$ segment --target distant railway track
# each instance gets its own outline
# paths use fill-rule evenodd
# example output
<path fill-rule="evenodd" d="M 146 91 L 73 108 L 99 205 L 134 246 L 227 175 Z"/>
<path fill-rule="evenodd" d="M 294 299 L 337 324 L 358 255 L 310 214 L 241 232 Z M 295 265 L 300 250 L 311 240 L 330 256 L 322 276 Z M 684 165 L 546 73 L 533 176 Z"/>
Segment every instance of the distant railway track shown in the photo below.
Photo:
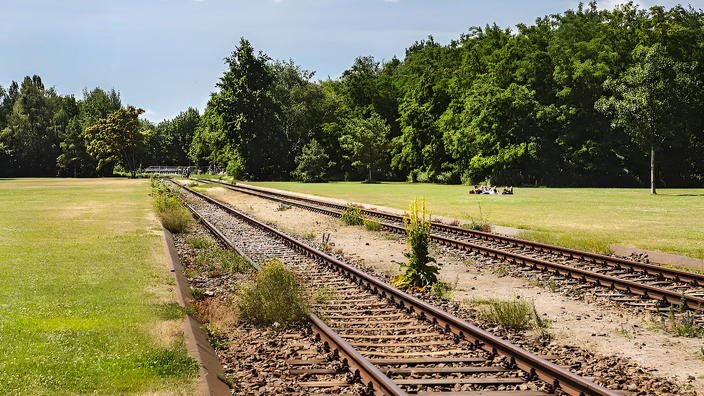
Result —
<path fill-rule="evenodd" d="M 565 281 L 579 283 L 586 287 L 600 288 L 604 291 L 596 294 L 614 301 L 636 306 L 649 307 L 656 310 L 666 310 L 669 305 L 682 305 L 691 310 L 704 309 L 704 275 L 675 269 L 544 244 L 433 222 L 431 238 L 441 244 L 467 251 L 482 254 L 540 271 L 551 273 Z M 215 182 L 233 191 L 283 203 L 326 215 L 340 217 L 346 206 L 328 202 L 281 193 L 265 191 L 248 186 L 234 185 L 220 181 L 196 179 L 201 182 Z M 380 223 L 384 229 L 397 233 L 405 233 L 401 216 L 375 210 L 361 209 L 366 216 L 389 221 Z"/>
<path fill-rule="evenodd" d="M 291 237 L 257 220 L 245 213 L 183 186 L 179 186 L 190 210 L 222 240 L 254 263 L 261 263 L 277 257 L 306 278 L 310 287 L 327 287 L 336 290 L 335 297 L 329 303 L 316 306 L 316 311 L 325 315 L 327 325 L 312 315 L 313 325 L 324 341 L 329 355 L 343 360 L 342 368 L 349 367 L 356 378 L 364 382 L 368 395 L 400 395 L 415 394 L 427 396 L 437 394 L 457 396 L 482 394 L 530 396 L 545 395 L 540 391 L 517 391 L 515 387 L 532 382 L 550 392 L 557 391 L 572 395 L 615 395 L 622 394 L 605 388 L 491 334 L 432 305 L 400 291 L 360 270 Z M 292 374 L 340 375 L 343 370 L 318 367 L 326 360 L 301 358 L 288 360 Z M 471 390 L 456 391 L 457 386 Z M 317 382 L 309 386 L 326 386 Z"/>

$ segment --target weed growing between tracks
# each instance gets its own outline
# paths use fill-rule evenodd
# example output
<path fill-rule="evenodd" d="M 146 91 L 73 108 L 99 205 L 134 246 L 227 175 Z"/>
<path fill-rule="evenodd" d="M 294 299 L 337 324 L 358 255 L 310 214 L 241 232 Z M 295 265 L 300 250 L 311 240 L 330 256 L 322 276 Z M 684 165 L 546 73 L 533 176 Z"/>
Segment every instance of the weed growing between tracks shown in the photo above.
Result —
<path fill-rule="evenodd" d="M 696 323 L 696 318 L 701 311 L 700 306 L 695 312 L 680 310 L 679 315 L 676 315 L 672 304 L 668 313 L 668 317 L 671 329 L 675 335 L 683 337 L 696 338 L 700 338 L 704 337 L 704 327 L 703 327 Z"/>
<path fill-rule="evenodd" d="M 283 263 L 277 260 L 272 260 L 263 266 L 262 270 L 249 285 L 245 286 L 237 299 L 240 321 L 256 325 L 270 326 L 278 323 L 282 328 L 286 328 L 292 324 L 306 322 L 309 308 L 303 296 L 303 291 L 295 274 L 284 267 Z"/>
<path fill-rule="evenodd" d="M 380 231 L 381 229 L 381 223 L 377 221 L 373 220 L 366 220 L 365 218 L 364 223 L 365 229 L 369 231 Z"/>
<path fill-rule="evenodd" d="M 217 244 L 209 238 L 205 236 L 190 236 L 185 240 L 189 246 L 194 249 L 211 249 L 217 246 Z"/>
<path fill-rule="evenodd" d="M 342 213 L 341 218 L 344 224 L 349 225 L 364 225 L 364 218 L 360 208 L 348 202 L 345 212 Z"/>
<path fill-rule="evenodd" d="M 478 231 L 487 232 L 491 232 L 491 227 L 488 214 L 484 214 L 480 203 L 478 201 L 478 215 L 474 216 L 470 214 L 467 215 L 471 222 L 463 225 L 463 228 L 466 228 Z"/>
<path fill-rule="evenodd" d="M 550 341 L 551 337 L 547 330 L 552 321 L 542 319 L 537 310 L 533 301 L 517 297 L 509 300 L 492 299 L 488 300 L 475 300 L 470 302 L 470 304 L 479 307 L 480 317 L 488 323 L 500 326 L 508 330 L 520 331 L 529 330 L 533 330 L 537 338 L 546 341 Z"/>
<path fill-rule="evenodd" d="M 229 249 L 222 249 L 213 240 L 206 236 L 190 236 L 186 239 L 186 243 L 193 249 L 195 254 L 193 257 L 191 265 L 185 268 L 185 275 L 189 278 L 193 278 L 204 274 L 211 278 L 216 278 L 224 274 L 249 273 L 254 269 L 250 263 L 244 258 Z"/>
<path fill-rule="evenodd" d="M 437 274 L 440 270 L 437 266 L 430 264 L 435 262 L 434 258 L 429 256 L 429 245 L 432 214 L 426 212 L 425 198 L 423 198 L 421 207 L 419 209 L 418 200 L 414 199 L 410 206 L 410 212 L 404 216 L 404 222 L 407 234 L 407 243 L 410 253 L 403 253 L 409 260 L 408 264 L 400 263 L 400 269 L 405 271 L 393 279 L 397 288 L 403 289 L 422 288 L 431 286 L 437 282 Z"/>
<path fill-rule="evenodd" d="M 678 307 L 671 305 L 666 316 L 658 315 L 651 315 L 647 324 L 646 330 L 657 330 L 672 334 L 675 336 L 689 338 L 704 338 L 704 327 L 696 322 L 697 316 L 701 314 L 701 307 L 693 311 L 685 310 L 682 306 Z"/>
<path fill-rule="evenodd" d="M 318 304 L 326 304 L 332 300 L 333 300 L 336 294 L 336 289 L 325 286 L 317 289 L 312 297 L 312 301 Z"/>
<path fill-rule="evenodd" d="M 312 232 L 307 232 L 302 234 L 301 237 L 302 238 L 305 240 L 310 242 L 311 241 L 315 240 L 315 239 L 317 235 L 314 231 L 310 231 Z"/>
<path fill-rule="evenodd" d="M 459 278 L 456 278 L 454 283 L 450 283 L 442 281 L 438 281 L 431 285 L 430 289 L 441 299 L 449 300 L 453 299 L 454 295 L 454 291 L 459 281 Z"/>
<path fill-rule="evenodd" d="M 377 231 L 381 230 L 381 223 L 375 220 L 371 219 L 365 219 L 360 208 L 352 203 L 348 203 L 345 210 L 341 215 L 341 219 L 344 224 L 353 226 L 364 225 L 365 229 L 369 231 Z"/>
<path fill-rule="evenodd" d="M 177 193 L 169 188 L 164 182 L 152 180 L 152 195 L 154 199 L 154 206 L 163 226 L 172 233 L 180 234 L 186 232 L 191 226 L 193 222 L 192 215 L 183 205 Z"/>

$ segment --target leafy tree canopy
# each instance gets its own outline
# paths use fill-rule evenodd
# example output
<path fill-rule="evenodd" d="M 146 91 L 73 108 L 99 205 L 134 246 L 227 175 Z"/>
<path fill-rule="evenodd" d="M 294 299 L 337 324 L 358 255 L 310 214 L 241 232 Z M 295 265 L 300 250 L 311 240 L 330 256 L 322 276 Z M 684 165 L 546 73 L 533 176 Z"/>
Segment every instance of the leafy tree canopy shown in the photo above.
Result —
<path fill-rule="evenodd" d="M 98 170 L 108 163 L 117 162 L 124 166 L 135 177 L 139 164 L 139 152 L 145 148 L 151 131 L 140 129 L 141 124 L 138 118 L 140 114 L 144 114 L 144 110 L 133 106 L 126 107 L 109 114 L 106 119 L 99 119 L 96 124 L 85 130 L 85 137 L 88 142 L 87 149 L 89 154 L 98 160 Z"/>
<path fill-rule="evenodd" d="M 307 145 L 303 147 L 301 154 L 297 156 L 295 160 L 297 165 L 296 170 L 292 172 L 292 177 L 296 180 L 306 183 L 321 182 L 326 181 L 326 176 L 327 170 L 335 164 L 329 161 L 329 157 L 314 138 Z"/>
<path fill-rule="evenodd" d="M 651 193 L 656 194 L 655 179 L 655 149 L 661 149 L 666 142 L 677 134 L 686 134 L 687 114 L 693 103 L 693 94 L 699 84 L 694 78 L 695 63 L 676 62 L 667 55 L 664 48 L 660 43 L 650 47 L 638 46 L 634 51 L 633 56 L 636 62 L 617 79 L 608 79 L 604 84 L 607 91 L 612 92 L 613 96 L 601 98 L 596 104 L 596 108 L 610 115 L 613 128 L 623 128 L 638 144 L 651 150 Z"/>
<path fill-rule="evenodd" d="M 352 165 L 366 169 L 368 173 L 368 182 L 373 181 L 372 172 L 379 169 L 379 166 L 387 162 L 386 155 L 389 142 L 388 137 L 390 129 L 381 118 L 378 114 L 374 113 L 367 119 L 354 118 L 348 121 L 345 128 L 345 134 L 340 139 L 340 146 L 350 154 L 346 157 L 353 162 Z"/>

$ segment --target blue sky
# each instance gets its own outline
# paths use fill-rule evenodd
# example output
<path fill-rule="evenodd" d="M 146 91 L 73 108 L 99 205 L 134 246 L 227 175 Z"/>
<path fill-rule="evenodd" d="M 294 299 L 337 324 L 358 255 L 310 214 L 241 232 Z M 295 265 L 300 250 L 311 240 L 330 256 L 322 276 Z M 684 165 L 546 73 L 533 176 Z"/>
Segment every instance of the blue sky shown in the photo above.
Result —
<path fill-rule="evenodd" d="M 437 0 L 431 1 L 409 0 L 108 0 L 0 0 L 0 85 L 7 87 L 13 79 L 20 82 L 25 75 L 39 74 L 47 86 L 55 86 L 60 94 L 74 94 L 80 98 L 83 87 L 117 88 L 124 102 L 147 109 L 146 117 L 155 122 L 172 118 L 190 106 L 202 111 L 216 82 L 225 69 L 222 59 L 229 55 L 242 37 L 274 59 L 292 59 L 304 68 L 316 72 L 316 78 L 339 77 L 344 70 L 350 67 L 357 56 L 372 55 L 379 61 L 397 56 L 402 59 L 406 47 L 430 35 L 443 44 L 457 38 L 471 27 L 495 22 L 504 28 L 521 23 L 531 24 L 539 17 L 575 8 L 579 2 L 564 0 L 522 1 Z M 656 4 L 671 6 L 681 2 L 643 0 L 638 3 L 646 7 Z M 704 8 L 704 0 L 690 2 L 696 8 Z M 612 7 L 617 1 L 599 2 L 602 7 Z"/>

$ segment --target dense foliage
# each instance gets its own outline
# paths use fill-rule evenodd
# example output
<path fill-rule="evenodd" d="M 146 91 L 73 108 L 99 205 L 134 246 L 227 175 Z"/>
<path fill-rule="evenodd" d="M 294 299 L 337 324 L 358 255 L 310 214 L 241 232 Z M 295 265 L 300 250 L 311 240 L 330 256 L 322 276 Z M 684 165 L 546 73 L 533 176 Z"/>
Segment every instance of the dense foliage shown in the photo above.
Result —
<path fill-rule="evenodd" d="M 172 120 L 153 125 L 147 121 L 137 119 L 139 109 L 129 106 L 123 106 L 119 93 L 114 89 L 106 91 L 98 87 L 91 91 L 84 89 L 82 99 L 78 100 L 71 95 L 59 95 L 54 88 L 46 88 L 41 78 L 37 75 L 25 78 L 21 85 L 13 81 L 8 89 L 0 88 L 0 176 L 57 176 L 84 177 L 113 174 L 113 166 L 120 164 L 130 172 L 141 166 L 178 164 L 188 165 L 188 153 L 193 134 L 200 121 L 198 110 L 190 109 Z M 133 139 L 140 136 L 146 139 Z"/>
<path fill-rule="evenodd" d="M 567 186 L 647 186 L 651 178 L 660 186 L 701 186 L 704 179 L 704 90 L 704 11 L 681 7 L 641 9 L 631 3 L 600 11 L 593 2 L 563 13 L 538 18 L 534 24 L 505 29 L 495 25 L 474 28 L 444 46 L 431 37 L 409 46 L 404 57 L 380 63 L 368 56 L 358 58 L 338 79 L 313 80 L 314 74 L 291 62 L 274 61 L 243 38 L 225 62 L 227 67 L 202 116 L 192 108 L 175 119 L 154 126 L 143 120 L 143 128 L 154 131 L 140 158 L 145 165 L 190 163 L 226 171 L 234 177 L 256 180 L 398 180 L 477 183 L 490 179 L 493 184 Z M 95 171 L 95 160 L 86 155 L 81 132 L 115 110 L 113 96 L 104 92 L 99 101 L 84 94 L 83 101 L 57 95 L 36 77 L 0 90 L 0 173 L 18 175 L 41 174 L 88 175 Z M 95 112 L 110 107 L 104 115 Z"/>
<path fill-rule="evenodd" d="M 249 324 L 271 326 L 285 328 L 293 324 L 307 321 L 309 309 L 304 292 L 295 273 L 285 268 L 283 262 L 272 260 L 264 265 L 261 271 L 257 273 L 253 281 L 243 287 L 237 299 L 237 305 L 240 322 Z"/>
<path fill-rule="evenodd" d="M 294 179 L 305 183 L 320 182 L 326 181 L 327 168 L 334 166 L 334 163 L 329 161 L 329 157 L 314 138 L 309 143 L 302 148 L 302 153 L 294 159 L 298 167 L 291 174 Z"/>
<path fill-rule="evenodd" d="M 253 179 L 282 179 L 297 165 L 296 178 L 302 179 L 301 158 L 329 158 L 333 164 L 326 171 L 332 179 L 361 180 L 365 178 L 453 183 L 491 180 L 493 184 L 569 186 L 645 186 L 650 181 L 651 148 L 659 153 L 653 176 L 662 186 L 700 186 L 704 178 L 703 91 L 696 89 L 704 78 L 704 12 L 684 7 L 640 9 L 631 3 L 608 10 L 598 10 L 594 2 L 563 13 L 539 18 L 533 26 L 519 25 L 513 30 L 491 25 L 471 28 L 468 33 L 444 46 L 429 38 L 409 46 L 403 60 L 395 58 L 382 64 L 369 57 L 360 57 L 338 80 L 311 81 L 312 74 L 290 63 L 272 63 L 262 52 L 256 57 L 250 43 L 244 39 L 228 61 L 229 67 L 205 111 L 211 122 L 200 124 L 195 160 L 215 162 L 235 176 Z M 651 96 L 629 115 L 622 110 L 634 108 L 628 97 L 643 96 L 626 88 L 648 89 L 640 83 L 650 77 Z M 313 138 L 322 149 L 314 154 L 301 151 Z M 223 102 L 225 97 L 248 104 L 249 108 Z M 318 174 L 321 161 L 304 161 Z M 649 108 L 656 112 L 647 126 L 644 119 Z"/>
<path fill-rule="evenodd" d="M 127 109 L 123 108 L 109 114 L 106 119 L 99 119 L 96 124 L 85 129 L 85 137 L 88 142 L 87 149 L 90 155 L 98 160 L 97 170 L 99 170 L 107 163 L 118 163 L 128 169 L 133 178 L 138 170 L 137 156 L 139 152 L 143 150 L 149 137 L 150 131 L 142 131 L 138 116 L 145 111 L 130 105 Z"/>

